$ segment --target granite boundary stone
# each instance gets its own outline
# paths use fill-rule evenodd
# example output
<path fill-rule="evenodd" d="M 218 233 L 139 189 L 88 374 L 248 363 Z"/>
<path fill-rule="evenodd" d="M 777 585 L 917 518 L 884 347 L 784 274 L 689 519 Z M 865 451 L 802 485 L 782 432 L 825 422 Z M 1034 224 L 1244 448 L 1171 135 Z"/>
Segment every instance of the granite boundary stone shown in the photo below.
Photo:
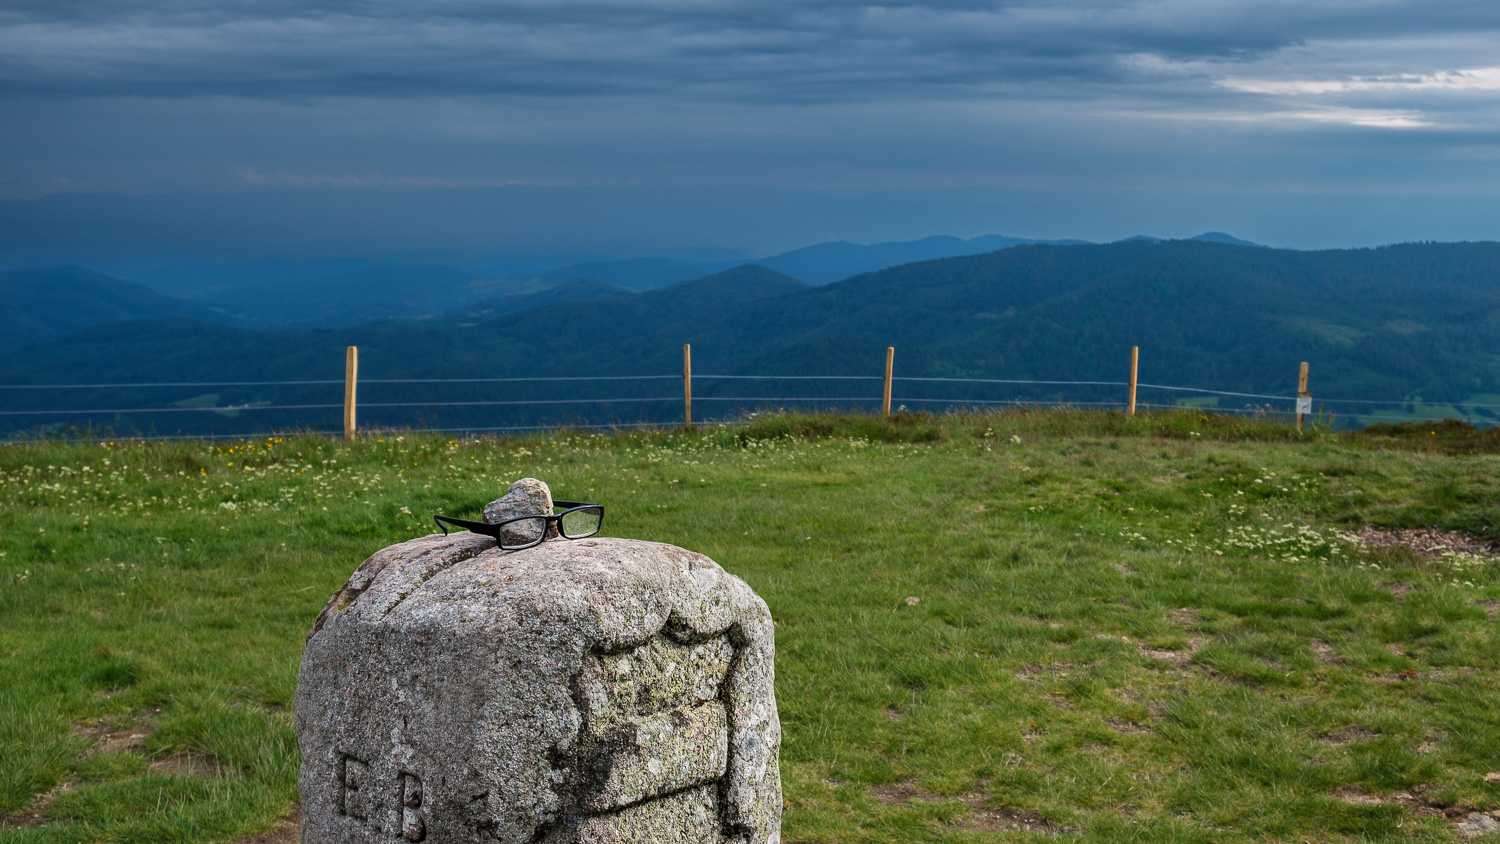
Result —
<path fill-rule="evenodd" d="M 490 537 L 463 532 L 419 538 L 384 549 L 366 560 L 329 602 L 310 633 L 298 680 L 295 718 L 304 761 L 299 780 L 305 844 L 390 841 L 499 842 L 506 844 L 779 844 L 782 803 L 779 770 L 780 728 L 774 696 L 774 628 L 767 606 L 748 586 L 703 555 L 661 543 L 612 538 L 554 539 L 522 551 L 501 551 Z"/>

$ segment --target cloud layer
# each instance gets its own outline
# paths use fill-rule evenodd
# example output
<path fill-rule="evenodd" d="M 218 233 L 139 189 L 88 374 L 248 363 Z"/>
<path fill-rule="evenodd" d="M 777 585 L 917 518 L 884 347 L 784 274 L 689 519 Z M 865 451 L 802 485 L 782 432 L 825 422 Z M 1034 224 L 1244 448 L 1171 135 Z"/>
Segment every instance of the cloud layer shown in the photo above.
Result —
<path fill-rule="evenodd" d="M 1500 3 L 1472 0 L 1094 0 L 849 3 L 824 0 L 597 0 L 574 2 L 142 0 L 13 0 L 0 11 L 0 193 L 12 197 L 81 190 L 213 190 L 294 186 L 309 189 L 414 189 L 520 183 L 953 187 L 974 185 L 1084 191 L 1170 190 L 1471 194 L 1495 172 L 1495 142 L 1500 135 Z"/>
<path fill-rule="evenodd" d="M 648 95 L 752 101 L 842 101 L 910 95 L 968 98 L 996 92 L 1023 97 L 1031 85 L 1139 87 L 1153 83 L 1151 69 L 1210 76 L 1278 57 L 1282 74 L 1252 89 L 1260 93 L 1300 93 L 1286 73 L 1324 77 L 1323 84 L 1356 86 L 1359 79 L 1404 78 L 1462 81 L 1464 68 L 1452 66 L 1454 39 L 1468 41 L 1473 53 L 1493 51 L 1500 7 L 1491 2 L 1203 0 L 1004 2 L 858 3 L 778 0 L 617 2 L 244 2 L 28 2 L 0 9 L 0 93 L 6 96 L 297 97 L 474 95 L 528 97 Z M 1310 51 L 1286 53 L 1309 44 L 1337 45 L 1333 62 Z M 1398 42 L 1406 56 L 1378 52 L 1376 45 Z M 1406 58 L 1417 66 L 1383 66 Z"/>

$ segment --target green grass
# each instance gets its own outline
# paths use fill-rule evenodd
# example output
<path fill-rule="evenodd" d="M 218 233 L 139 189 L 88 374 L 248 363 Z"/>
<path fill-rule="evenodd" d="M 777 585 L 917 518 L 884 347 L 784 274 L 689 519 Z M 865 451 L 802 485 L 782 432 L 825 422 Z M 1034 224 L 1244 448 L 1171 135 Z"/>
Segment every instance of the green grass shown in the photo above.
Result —
<path fill-rule="evenodd" d="M 1425 559 L 1402 549 L 1365 551 L 1345 538 L 1356 526 L 1442 527 L 1500 539 L 1500 441 L 1453 426 L 1347 435 L 1184 412 L 1139 415 L 1018 411 L 963 417 L 764 416 L 735 427 L 598 436 L 569 433 L 507 441 L 382 434 L 350 444 L 309 437 L 222 444 L 36 444 L 0 449 L 0 811 L 32 813 L 27 827 L 0 830 L 0 842 L 229 842 L 264 829 L 293 806 L 298 761 L 290 710 L 302 640 L 323 602 L 373 550 L 430 531 L 432 513 L 474 514 L 518 476 L 542 477 L 558 496 L 606 504 L 606 534 L 668 541 L 704 552 L 753 585 L 776 616 L 786 842 L 957 842 L 1036 839 L 1018 821 L 1084 841 L 1454 841 L 1458 836 L 1439 808 L 1495 809 L 1500 787 L 1483 779 L 1500 768 L 1500 566 L 1471 558 Z M 186 753 L 216 761 L 222 776 L 191 775 L 168 763 Z M 98 744 L 111 730 L 144 738 Z"/>

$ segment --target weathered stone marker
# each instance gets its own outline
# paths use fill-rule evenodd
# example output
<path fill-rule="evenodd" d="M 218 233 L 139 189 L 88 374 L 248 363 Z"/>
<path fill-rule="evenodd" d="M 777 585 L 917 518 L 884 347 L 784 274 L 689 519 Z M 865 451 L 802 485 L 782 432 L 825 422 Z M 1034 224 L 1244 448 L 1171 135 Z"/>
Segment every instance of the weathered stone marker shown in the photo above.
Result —
<path fill-rule="evenodd" d="M 766 605 L 746 584 L 700 554 L 664 544 L 621 539 L 551 539 L 526 550 L 505 552 L 490 537 L 458 533 L 420 538 L 382 550 L 363 563 L 320 615 L 304 652 L 296 697 L 304 844 L 417 841 L 522 844 L 647 844 L 778 844 L 782 803 L 778 762 L 780 729 L 774 697 L 774 629 Z"/>

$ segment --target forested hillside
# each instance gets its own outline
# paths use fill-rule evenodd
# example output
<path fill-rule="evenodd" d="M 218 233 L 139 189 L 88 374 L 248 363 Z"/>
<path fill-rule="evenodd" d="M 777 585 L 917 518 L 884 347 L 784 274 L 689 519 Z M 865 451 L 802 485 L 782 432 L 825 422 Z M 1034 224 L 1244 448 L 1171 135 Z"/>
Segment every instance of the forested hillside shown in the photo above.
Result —
<path fill-rule="evenodd" d="M 182 321 L 120 324 L 17 353 L 0 366 L 0 384 L 341 379 L 344 346 L 359 345 L 364 378 L 627 376 L 680 374 L 682 343 L 694 345 L 695 372 L 705 375 L 880 375 L 886 345 L 897 346 L 898 376 L 1123 381 L 1129 347 L 1141 346 L 1143 382 L 1291 396 L 1299 360 L 1311 362 L 1318 397 L 1483 405 L 1500 389 L 1500 244 L 1416 244 L 1375 249 L 1298 252 L 1209 242 L 1141 240 L 1104 245 L 1021 245 L 993 253 L 908 264 L 814 288 L 764 268 L 744 267 L 645 293 L 592 298 L 608 289 L 582 285 L 577 296 L 488 319 L 473 310 L 420 324 L 384 323 L 335 331 L 258 333 Z M 569 382 L 507 386 L 383 387 L 379 395 L 388 402 L 644 397 L 678 389 L 672 383 Z M 204 393 L 7 394 L 11 409 L 54 407 L 129 407 L 190 400 L 209 403 L 310 403 L 334 395 L 322 387 L 295 393 L 237 386 Z M 863 382 L 726 382 L 707 379 L 694 391 L 708 403 L 720 397 L 873 396 L 879 388 Z M 903 394 L 912 398 L 1117 400 L 1120 390 L 1041 385 L 942 391 L 935 385 L 907 384 Z M 489 408 L 374 414 L 388 424 L 540 421 L 539 411 Z M 609 406 L 568 406 L 545 419 L 671 418 L 676 408 L 616 403 Z M 305 423 L 303 418 L 264 413 L 253 422 Z M 182 425 L 189 413 L 153 423 Z M 223 417 L 215 425 L 250 425 Z M 730 408 L 705 403 L 706 413 Z"/>

